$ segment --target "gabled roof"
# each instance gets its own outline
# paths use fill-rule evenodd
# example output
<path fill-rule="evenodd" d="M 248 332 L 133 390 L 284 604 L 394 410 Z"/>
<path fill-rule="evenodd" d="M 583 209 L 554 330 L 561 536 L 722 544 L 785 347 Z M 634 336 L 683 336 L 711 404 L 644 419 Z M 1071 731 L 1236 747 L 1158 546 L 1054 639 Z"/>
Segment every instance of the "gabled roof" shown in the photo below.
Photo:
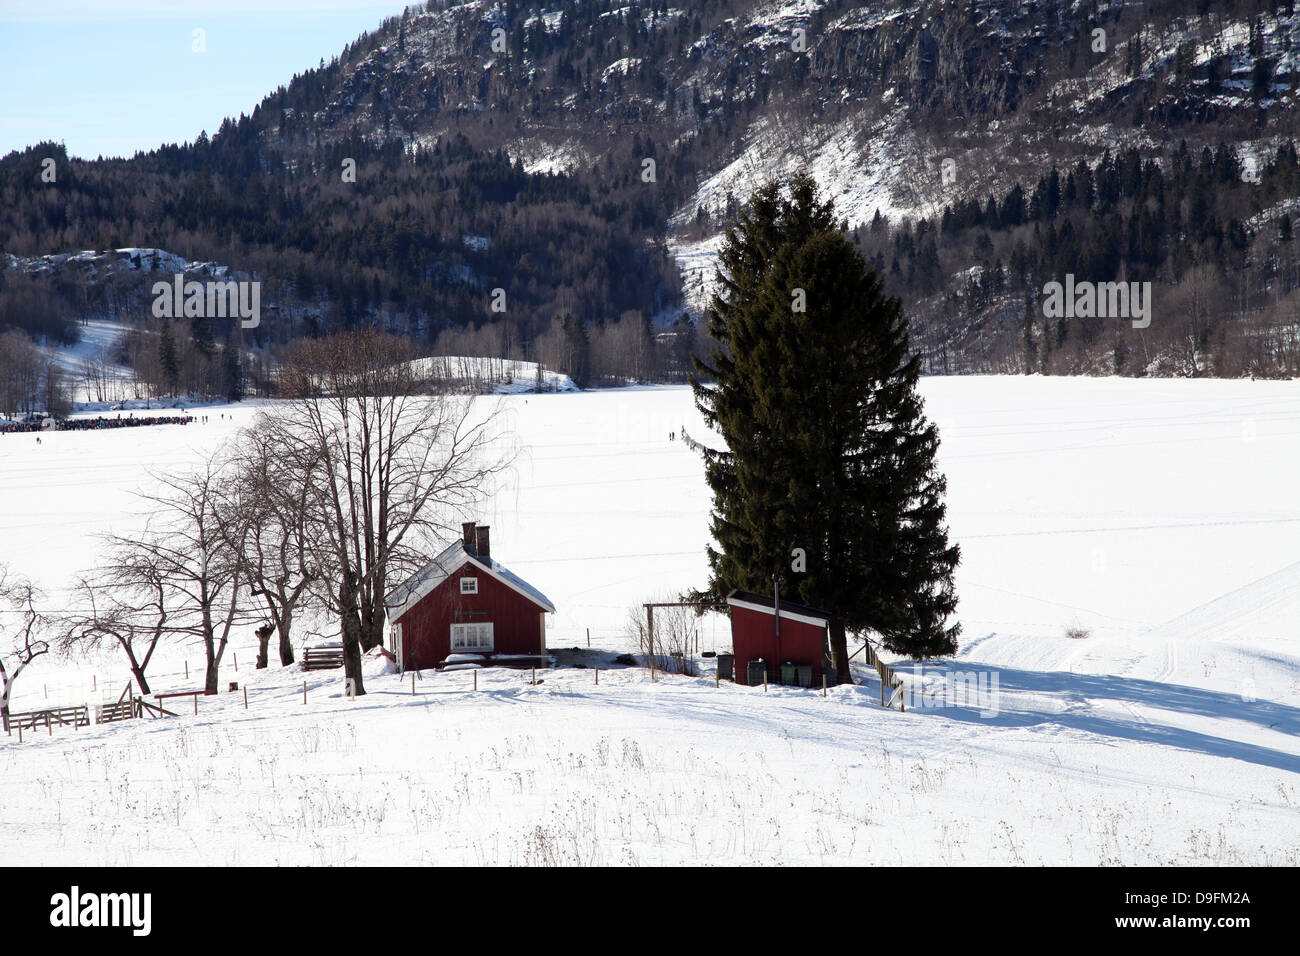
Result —
<path fill-rule="evenodd" d="M 780 614 L 781 618 L 822 627 L 826 626 L 830 619 L 829 612 L 795 603 L 782 600 L 780 604 Z M 730 592 L 727 597 L 727 605 L 739 607 L 772 615 L 776 614 L 774 598 L 737 589 Z"/>
<path fill-rule="evenodd" d="M 557 610 L 546 596 L 493 559 L 480 557 L 466 546 L 463 540 L 457 540 L 399 586 L 389 592 L 386 599 L 390 622 L 396 621 L 467 562 L 484 571 L 544 610 L 553 613 Z"/>

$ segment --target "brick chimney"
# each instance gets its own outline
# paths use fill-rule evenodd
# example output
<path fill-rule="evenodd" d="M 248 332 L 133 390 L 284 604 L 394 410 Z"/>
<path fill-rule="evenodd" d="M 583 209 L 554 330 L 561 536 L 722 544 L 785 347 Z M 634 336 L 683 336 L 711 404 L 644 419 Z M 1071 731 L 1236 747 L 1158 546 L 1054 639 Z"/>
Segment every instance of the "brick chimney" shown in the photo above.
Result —
<path fill-rule="evenodd" d="M 474 552 L 476 547 L 476 538 L 475 523 L 471 521 L 462 523 L 463 541 L 465 548 L 471 552 Z"/>
<path fill-rule="evenodd" d="M 489 527 L 480 525 L 475 528 L 476 540 L 475 549 L 478 557 L 484 559 L 490 559 L 490 553 Z"/>

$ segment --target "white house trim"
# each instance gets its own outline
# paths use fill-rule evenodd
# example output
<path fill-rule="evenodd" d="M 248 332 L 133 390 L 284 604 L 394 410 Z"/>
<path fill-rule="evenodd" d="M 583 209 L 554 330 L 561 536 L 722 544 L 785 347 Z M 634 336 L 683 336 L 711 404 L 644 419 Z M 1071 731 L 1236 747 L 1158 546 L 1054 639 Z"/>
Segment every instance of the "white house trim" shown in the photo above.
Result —
<path fill-rule="evenodd" d="M 466 561 L 550 613 L 555 613 L 555 607 L 546 596 L 531 588 L 503 567 L 490 560 L 486 562 L 464 550 L 463 545 L 458 542 L 430 563 L 438 565 L 440 572 L 429 576 L 407 592 L 405 598 L 398 604 L 389 604 L 390 622 L 397 622 L 415 605 L 463 567 Z M 412 578 L 416 578 L 428 570 L 427 566 Z M 460 555 L 448 554 L 458 549 L 462 551 Z M 393 593 L 400 593 L 400 588 Z"/>
<path fill-rule="evenodd" d="M 829 618 L 808 615 L 792 612 L 783 607 L 780 611 L 780 618 L 824 628 L 829 623 Z M 775 613 L 774 608 L 730 597 L 727 599 L 729 605 L 770 615 Z"/>
<path fill-rule="evenodd" d="M 495 645 L 494 634 L 494 624 L 490 622 L 458 622 L 450 624 L 450 632 L 449 645 L 451 653 L 474 653 L 493 650 Z M 467 645 L 463 643 L 465 631 L 473 627 L 480 637 L 484 628 L 487 633 L 487 644 L 477 643 L 473 645 Z M 462 643 L 458 646 L 457 640 L 458 630 L 461 634 Z"/>

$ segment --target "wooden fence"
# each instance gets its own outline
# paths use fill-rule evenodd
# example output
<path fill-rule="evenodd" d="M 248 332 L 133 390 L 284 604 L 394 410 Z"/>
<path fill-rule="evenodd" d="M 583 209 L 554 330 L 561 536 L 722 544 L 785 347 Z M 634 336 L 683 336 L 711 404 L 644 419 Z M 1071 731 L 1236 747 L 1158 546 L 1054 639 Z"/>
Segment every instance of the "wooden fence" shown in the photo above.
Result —
<path fill-rule="evenodd" d="M 141 719 L 145 717 L 155 718 L 176 716 L 177 715 L 161 706 L 161 702 L 153 705 L 141 697 L 132 697 L 113 704 L 106 705 L 99 709 L 97 723 L 105 723 L 127 719 Z"/>
<path fill-rule="evenodd" d="M 133 719 L 137 717 L 136 698 L 130 698 L 111 704 L 105 705 L 98 710 L 97 723 L 102 724 L 127 719 Z"/>
<path fill-rule="evenodd" d="M 70 726 L 75 727 L 88 726 L 90 722 L 89 709 L 85 704 L 71 707 L 50 708 L 29 712 L 9 714 L 10 728 L 15 729 L 34 729 L 39 726 L 48 730 L 55 726 Z"/>
<path fill-rule="evenodd" d="M 308 647 L 304 648 L 302 668 L 306 670 L 327 669 L 336 669 L 344 666 L 342 645 L 336 646 Z"/>
<path fill-rule="evenodd" d="M 91 725 L 91 708 L 87 704 L 68 707 L 48 708 L 35 711 L 9 714 L 9 730 L 33 730 L 44 727 L 50 733 L 55 726 L 70 726 L 74 728 Z M 170 717 L 177 715 L 159 705 L 151 704 L 142 698 L 131 695 L 131 688 L 129 683 L 116 702 L 94 707 L 94 723 L 102 724 L 131 719 Z"/>
<path fill-rule="evenodd" d="M 880 660 L 868 639 L 861 650 L 865 652 L 865 661 L 875 668 L 880 678 L 881 690 L 881 706 L 889 708 L 897 701 L 900 712 L 905 711 L 903 700 L 903 684 L 902 680 L 891 667 Z"/>

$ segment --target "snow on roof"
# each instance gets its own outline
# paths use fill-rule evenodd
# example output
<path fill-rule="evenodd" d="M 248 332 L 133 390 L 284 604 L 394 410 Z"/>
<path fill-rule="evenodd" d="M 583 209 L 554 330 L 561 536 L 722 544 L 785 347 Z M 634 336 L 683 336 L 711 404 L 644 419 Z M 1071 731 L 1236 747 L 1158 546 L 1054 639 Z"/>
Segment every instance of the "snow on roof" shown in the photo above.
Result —
<path fill-rule="evenodd" d="M 829 613 L 822 610 L 783 600 L 780 603 L 780 617 L 821 626 L 825 626 L 829 621 Z M 775 614 L 775 603 L 773 598 L 759 594 L 736 589 L 727 594 L 727 604 L 734 607 L 740 607 L 769 614 Z"/>
<path fill-rule="evenodd" d="M 482 558 L 465 546 L 463 540 L 457 540 L 399 586 L 390 591 L 386 599 L 390 620 L 395 622 L 442 583 L 467 561 L 483 570 L 545 610 L 554 613 L 556 609 L 551 601 L 541 592 L 520 578 L 495 559 Z"/>

